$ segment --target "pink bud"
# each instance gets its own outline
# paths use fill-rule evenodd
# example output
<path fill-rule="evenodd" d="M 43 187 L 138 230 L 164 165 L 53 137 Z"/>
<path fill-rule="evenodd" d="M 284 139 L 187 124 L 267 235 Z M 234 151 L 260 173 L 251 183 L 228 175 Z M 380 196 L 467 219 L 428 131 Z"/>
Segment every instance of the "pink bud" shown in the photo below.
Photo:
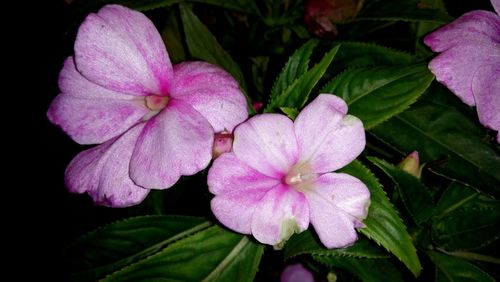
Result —
<path fill-rule="evenodd" d="M 338 30 L 334 24 L 349 22 L 357 15 L 363 4 L 364 0 L 308 0 L 305 5 L 305 23 L 309 30 L 319 37 L 328 38 L 335 38 L 338 34 Z"/>
<path fill-rule="evenodd" d="M 415 176 L 415 177 L 420 178 L 421 176 L 421 168 L 419 160 L 419 155 L 417 151 L 413 151 L 412 153 L 408 155 L 405 159 L 398 164 L 398 167 L 407 172 Z"/>
<path fill-rule="evenodd" d="M 281 282 L 315 282 L 314 277 L 312 273 L 306 268 L 300 264 L 292 264 L 294 265 L 290 265 L 285 268 L 281 275 Z"/>
<path fill-rule="evenodd" d="M 233 136 L 233 135 L 226 131 L 225 131 L 215 134 L 214 138 L 214 142 L 212 152 L 213 159 L 215 159 L 222 154 L 228 152 L 230 152 L 232 148 Z"/>
<path fill-rule="evenodd" d="M 257 102 L 252 102 L 252 108 L 253 108 L 255 112 L 259 112 L 259 110 L 263 107 L 263 103 L 261 102 L 255 101 Z"/>

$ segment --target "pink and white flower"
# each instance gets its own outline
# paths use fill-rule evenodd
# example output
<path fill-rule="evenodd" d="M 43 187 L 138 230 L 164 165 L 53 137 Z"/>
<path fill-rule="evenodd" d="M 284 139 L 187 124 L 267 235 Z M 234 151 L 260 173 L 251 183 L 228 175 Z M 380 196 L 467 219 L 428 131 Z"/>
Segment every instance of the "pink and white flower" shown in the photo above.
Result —
<path fill-rule="evenodd" d="M 209 191 L 215 195 L 211 203 L 212 211 L 220 222 L 231 229 L 244 234 L 251 234 L 260 242 L 272 245 L 281 245 L 295 232 L 303 232 L 311 222 L 326 248 L 344 247 L 354 243 L 357 239 L 355 228 L 363 226 L 362 220 L 366 218 L 370 199 L 369 189 L 359 180 L 349 174 L 332 172 L 350 163 L 362 152 L 365 146 L 365 134 L 362 122 L 354 116 L 347 115 L 347 105 L 340 97 L 327 94 L 322 94 L 304 108 L 294 122 L 282 114 L 265 114 L 257 115 L 238 126 L 234 133 L 233 151 L 222 155 L 215 160 L 209 171 L 208 179 Z"/>
<path fill-rule="evenodd" d="M 497 13 L 481 10 L 472 11 L 463 15 L 451 23 L 442 27 L 428 35 L 424 39 L 424 43 L 434 51 L 441 53 L 429 63 L 429 68 L 435 75 L 437 80 L 446 86 L 466 104 L 470 106 L 476 106 L 480 123 L 489 128 L 498 131 L 496 142 L 500 143 L 500 79 L 500 22 L 500 0 L 493 0 L 492 5 Z"/>
<path fill-rule="evenodd" d="M 236 81 L 226 72 L 217 66 L 202 62 L 185 62 L 172 66 L 162 39 L 151 21 L 143 14 L 118 5 L 107 5 L 96 14 L 90 14 L 80 26 L 74 48 L 76 56 L 67 58 L 59 78 L 60 93 L 53 101 L 48 112 L 49 120 L 59 126 L 74 140 L 81 144 L 102 144 L 79 154 L 66 169 L 66 182 L 69 190 L 78 193 L 88 192 L 97 203 L 117 207 L 129 206 L 141 202 L 151 188 L 168 189 L 183 175 L 192 175 L 205 168 L 211 160 L 214 134 L 225 130 L 231 132 L 236 125 L 245 120 L 248 116 L 245 99 Z"/>

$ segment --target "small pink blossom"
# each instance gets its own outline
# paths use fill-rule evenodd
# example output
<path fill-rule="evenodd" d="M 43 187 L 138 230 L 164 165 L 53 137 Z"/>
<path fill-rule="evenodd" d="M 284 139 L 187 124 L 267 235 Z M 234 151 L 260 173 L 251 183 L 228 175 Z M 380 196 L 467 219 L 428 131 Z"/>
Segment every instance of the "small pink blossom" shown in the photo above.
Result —
<path fill-rule="evenodd" d="M 302 265 L 302 264 L 298 263 L 296 264 L 290 265 L 285 268 L 281 274 L 280 279 L 281 282 L 315 282 L 315 280 L 313 274 L 306 268 Z"/>
<path fill-rule="evenodd" d="M 344 247 L 354 243 L 357 239 L 355 228 L 363 226 L 362 221 L 366 217 L 370 198 L 369 190 L 360 180 L 347 174 L 332 172 L 350 163 L 362 152 L 365 146 L 365 132 L 361 121 L 356 117 L 347 115 L 347 104 L 341 99 L 331 94 L 322 94 L 303 109 L 294 122 L 284 115 L 276 114 L 261 114 L 255 116 L 238 126 L 234 133 L 233 151 L 222 155 L 215 160 L 209 171 L 208 179 L 209 191 L 215 195 L 211 203 L 212 211 L 221 223 L 231 229 L 244 234 L 251 234 L 262 243 L 281 246 L 294 232 L 303 232 L 312 223 L 320 239 L 327 248 Z"/>
<path fill-rule="evenodd" d="M 217 66 L 202 62 L 186 62 L 172 66 L 163 42 L 152 22 L 143 14 L 118 5 L 106 5 L 96 14 L 89 14 L 79 29 L 74 48 L 75 56 L 67 58 L 59 78 L 60 93 L 53 101 L 48 112 L 48 118 L 55 124 L 60 126 L 72 139 L 81 144 L 102 144 L 81 153 L 71 162 L 66 171 L 66 183 L 69 190 L 78 193 L 88 192 L 96 203 L 117 207 L 129 206 L 141 202 L 151 188 L 168 189 L 183 175 L 192 175 L 205 168 L 211 160 L 214 132 L 232 131 L 235 126 L 247 118 L 246 101 L 236 81 L 226 72 Z"/>
<path fill-rule="evenodd" d="M 500 131 L 500 81 L 500 27 L 500 0 L 493 0 L 492 4 L 497 14 L 489 11 L 477 10 L 466 13 L 451 23 L 442 27 L 428 35 L 424 39 L 424 43 L 430 47 L 433 51 L 441 53 L 429 63 L 429 68 L 435 75 L 437 80 L 446 86 L 466 104 L 470 106 L 476 106 L 479 120 L 483 125 L 496 131 Z M 500 143 L 500 132 L 497 135 L 497 142 Z"/>

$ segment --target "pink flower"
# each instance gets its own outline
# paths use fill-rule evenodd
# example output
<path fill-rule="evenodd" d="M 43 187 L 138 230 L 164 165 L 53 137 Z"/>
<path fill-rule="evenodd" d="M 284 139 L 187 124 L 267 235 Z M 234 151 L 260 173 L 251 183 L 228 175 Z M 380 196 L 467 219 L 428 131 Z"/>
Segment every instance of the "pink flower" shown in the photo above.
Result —
<path fill-rule="evenodd" d="M 500 23 L 500 0 L 493 0 L 492 2 L 497 14 L 488 11 L 478 10 L 466 13 L 451 23 L 442 27 L 425 37 L 424 42 L 435 52 L 442 53 L 432 60 L 429 65 L 430 70 L 435 74 L 437 80 L 446 86 L 466 104 L 470 106 L 476 106 L 480 122 L 485 126 L 500 132 L 500 79 Z M 498 133 L 497 140 L 500 144 L 500 133 Z"/>
<path fill-rule="evenodd" d="M 234 133 L 233 151 L 222 155 L 215 160 L 209 171 L 208 180 L 209 189 L 215 196 L 211 203 L 212 211 L 221 223 L 231 229 L 244 234 L 252 234 L 261 243 L 281 246 L 293 233 L 305 231 L 311 222 L 324 245 L 329 248 L 346 247 L 357 240 L 356 227 L 362 227 L 362 220 L 367 216 L 370 194 L 366 186 L 358 179 L 343 173 L 332 173 L 355 159 L 365 148 L 365 135 L 362 123 L 357 117 L 347 115 L 347 104 L 335 95 L 322 94 L 302 110 L 294 122 L 285 116 L 278 114 L 265 114 L 257 115 L 238 126 Z"/>
<path fill-rule="evenodd" d="M 290 265 L 285 268 L 281 274 L 280 279 L 281 282 L 315 282 L 315 280 L 313 274 L 306 268 L 301 264 L 297 263 L 297 264 Z"/>
<path fill-rule="evenodd" d="M 103 144 L 78 154 L 66 169 L 66 185 L 71 192 L 90 194 L 96 203 L 117 207 L 129 206 L 142 202 L 150 188 L 169 188 L 183 175 L 192 175 L 205 168 L 210 163 L 215 132 L 232 131 L 235 126 L 247 118 L 246 101 L 236 82 L 228 73 L 216 66 L 202 62 L 187 62 L 172 66 L 163 42 L 152 22 L 141 13 L 116 5 L 104 6 L 97 14 L 89 14 L 79 29 L 75 44 L 75 57 L 67 59 L 60 74 L 59 85 L 61 92 L 52 103 L 48 112 L 49 119 L 64 130 L 72 139 L 81 144 Z"/>

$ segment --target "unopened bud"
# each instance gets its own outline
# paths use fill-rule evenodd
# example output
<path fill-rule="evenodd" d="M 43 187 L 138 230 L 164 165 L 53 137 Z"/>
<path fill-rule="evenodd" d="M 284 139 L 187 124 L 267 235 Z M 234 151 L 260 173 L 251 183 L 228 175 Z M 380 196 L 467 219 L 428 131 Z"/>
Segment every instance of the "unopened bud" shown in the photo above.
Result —
<path fill-rule="evenodd" d="M 419 159 L 419 155 L 417 151 L 413 151 L 412 153 L 408 155 L 405 159 L 398 164 L 398 167 L 403 170 L 413 175 L 418 178 L 422 177 L 421 176 L 421 168 Z"/>
<path fill-rule="evenodd" d="M 214 139 L 214 141 L 212 153 L 213 159 L 215 159 L 222 154 L 228 152 L 230 152 L 232 148 L 233 136 L 233 135 L 226 131 L 225 131 L 215 134 Z"/>
<path fill-rule="evenodd" d="M 335 38 L 338 34 L 337 27 L 333 24 L 345 23 L 350 21 L 355 18 L 355 17 L 363 5 L 364 0 L 308 0 L 305 5 L 305 23 L 309 30 L 319 37 L 328 38 Z"/>

